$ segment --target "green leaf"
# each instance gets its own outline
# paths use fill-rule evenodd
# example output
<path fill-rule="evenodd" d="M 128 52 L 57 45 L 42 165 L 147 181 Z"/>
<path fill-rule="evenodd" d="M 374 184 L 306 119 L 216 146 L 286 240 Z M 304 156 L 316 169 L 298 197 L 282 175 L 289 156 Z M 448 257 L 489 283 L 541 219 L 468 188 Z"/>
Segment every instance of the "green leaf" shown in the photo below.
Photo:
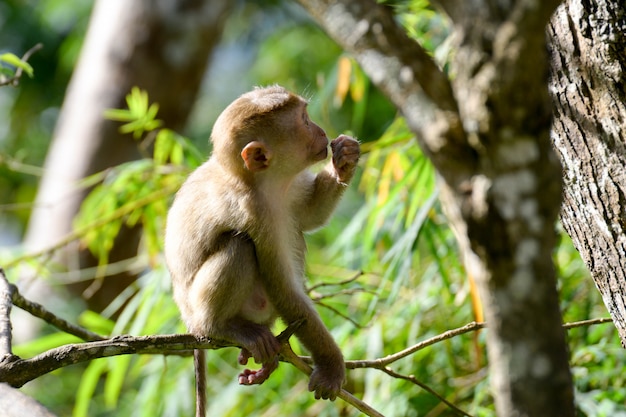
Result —
<path fill-rule="evenodd" d="M 157 129 L 161 127 L 163 123 L 161 120 L 156 119 L 159 108 L 158 103 L 149 104 L 149 100 L 147 92 L 134 86 L 126 97 L 126 101 L 128 109 L 107 109 L 104 113 L 104 117 L 111 120 L 123 122 L 127 122 L 120 127 L 120 132 L 124 134 L 128 134 L 132 133 L 135 139 L 140 139 L 145 132 L 149 132 Z"/>
<path fill-rule="evenodd" d="M 144 90 L 142 90 L 135 86 L 131 89 L 131 93 L 127 97 L 127 104 L 129 109 L 132 113 L 137 115 L 142 116 L 146 114 L 148 110 L 149 99 L 148 98 L 148 93 Z"/>
<path fill-rule="evenodd" d="M 176 144 L 175 136 L 174 132 L 168 129 L 162 129 L 156 137 L 153 157 L 156 164 L 163 164 L 167 163 L 170 158 L 171 160 L 171 154 Z"/>
<path fill-rule="evenodd" d="M 159 105 L 158 103 L 155 103 L 151 104 L 147 111 L 145 113 L 145 118 L 151 120 L 155 119 L 159 109 Z M 146 95 L 146 99 L 147 101 L 147 97 Z"/>
<path fill-rule="evenodd" d="M 0 74 L 1 74 L 7 77 L 12 77 L 15 75 L 15 71 L 12 70 L 12 69 L 0 66 Z"/>
<path fill-rule="evenodd" d="M 29 342 L 15 346 L 14 349 L 15 354 L 21 357 L 31 357 L 46 351 L 63 345 L 82 342 L 81 338 L 62 332 L 42 336 Z"/>
<path fill-rule="evenodd" d="M 0 60 L 16 67 L 21 68 L 25 72 L 32 78 L 34 71 L 31 65 L 21 59 L 15 55 L 11 53 L 0 54 Z"/>
<path fill-rule="evenodd" d="M 99 334 L 103 335 L 107 335 L 111 334 L 114 327 L 114 321 L 106 318 L 95 312 L 90 310 L 85 310 L 79 317 L 79 324 L 88 329 Z"/>
<path fill-rule="evenodd" d="M 83 374 L 79 385 L 72 417 L 88 417 L 89 413 L 89 406 L 101 375 L 105 373 L 107 368 L 107 361 L 100 359 L 91 362 Z"/>
<path fill-rule="evenodd" d="M 182 165 L 184 161 L 184 152 L 182 143 L 176 142 L 173 147 L 171 152 L 170 159 L 173 164 L 178 165 Z"/>
<path fill-rule="evenodd" d="M 127 373 L 132 357 L 131 355 L 123 355 L 115 358 L 109 358 L 110 369 L 105 382 L 104 391 L 104 397 L 106 406 L 111 409 L 115 409 L 126 378 Z"/>

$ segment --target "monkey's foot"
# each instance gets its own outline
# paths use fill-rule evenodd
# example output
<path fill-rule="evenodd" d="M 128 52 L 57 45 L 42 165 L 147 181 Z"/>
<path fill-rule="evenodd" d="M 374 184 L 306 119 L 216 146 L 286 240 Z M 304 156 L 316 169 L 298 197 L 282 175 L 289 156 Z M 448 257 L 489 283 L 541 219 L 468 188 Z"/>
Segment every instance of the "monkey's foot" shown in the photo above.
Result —
<path fill-rule="evenodd" d="M 261 384 L 268 379 L 271 374 L 278 366 L 278 359 L 276 358 L 275 360 L 263 364 L 260 370 L 254 370 L 246 369 L 238 376 L 238 380 L 240 385 L 252 385 Z"/>

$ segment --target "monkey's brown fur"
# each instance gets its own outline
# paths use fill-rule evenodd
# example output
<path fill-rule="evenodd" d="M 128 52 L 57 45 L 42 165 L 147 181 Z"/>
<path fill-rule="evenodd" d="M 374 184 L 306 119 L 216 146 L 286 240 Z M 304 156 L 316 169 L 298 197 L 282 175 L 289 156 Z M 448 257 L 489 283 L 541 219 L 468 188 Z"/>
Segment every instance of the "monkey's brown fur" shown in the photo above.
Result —
<path fill-rule="evenodd" d="M 191 174 L 178 193 L 169 214 L 165 242 L 166 260 L 172 276 L 174 296 L 190 332 L 230 341 L 242 347 L 239 363 L 245 365 L 250 357 L 263 365 L 259 371 L 245 370 L 239 377 L 239 383 L 246 385 L 263 383 L 278 365 L 277 356 L 281 345 L 269 329 L 277 315 L 287 323 L 306 319 L 296 335 L 312 355 L 315 366 L 308 385 L 316 398 L 335 399 L 345 378 L 343 356 L 303 289 L 305 246 L 303 232 L 320 227 L 328 220 L 347 184 L 352 178 L 360 152 L 358 142 L 344 134 L 331 142 L 332 159 L 320 173 L 314 175 L 306 169 L 327 157 L 328 140 L 324 131 L 308 118 L 305 100 L 278 86 L 254 90 L 241 96 L 225 109 L 214 125 L 212 136 L 214 148 L 210 159 Z M 203 377 L 205 372 L 202 355 L 196 355 L 197 377 Z M 204 413 L 204 394 L 198 398 L 200 416 Z"/>

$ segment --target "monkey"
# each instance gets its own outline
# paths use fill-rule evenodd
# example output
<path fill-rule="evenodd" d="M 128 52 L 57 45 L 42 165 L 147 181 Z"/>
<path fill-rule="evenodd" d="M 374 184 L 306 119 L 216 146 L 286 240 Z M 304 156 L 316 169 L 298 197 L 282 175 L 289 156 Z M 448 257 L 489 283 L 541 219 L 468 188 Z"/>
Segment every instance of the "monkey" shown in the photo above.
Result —
<path fill-rule="evenodd" d="M 332 157 L 321 171 L 314 173 L 308 168 L 328 158 L 329 140 L 324 130 L 309 118 L 306 100 L 282 87 L 276 86 L 258 87 L 242 95 L 225 108 L 214 124 L 210 139 L 213 147 L 210 157 L 187 178 L 176 195 L 168 214 L 165 236 L 165 259 L 172 279 L 173 295 L 189 331 L 194 334 L 228 341 L 242 348 L 237 362 L 245 366 L 251 358 L 262 366 L 259 370 L 246 369 L 237 377 L 241 385 L 262 384 L 278 366 L 279 341 L 269 330 L 278 316 L 286 323 L 304 320 L 295 335 L 311 354 L 314 364 L 308 387 L 317 399 L 335 400 L 345 379 L 345 366 L 342 353 L 316 311 L 304 285 L 306 247 L 303 234 L 321 227 L 327 222 L 354 174 L 360 155 L 360 143 L 350 136 L 340 135 L 330 142 Z M 206 367 L 204 350 L 195 350 L 197 416 L 204 416 Z"/>

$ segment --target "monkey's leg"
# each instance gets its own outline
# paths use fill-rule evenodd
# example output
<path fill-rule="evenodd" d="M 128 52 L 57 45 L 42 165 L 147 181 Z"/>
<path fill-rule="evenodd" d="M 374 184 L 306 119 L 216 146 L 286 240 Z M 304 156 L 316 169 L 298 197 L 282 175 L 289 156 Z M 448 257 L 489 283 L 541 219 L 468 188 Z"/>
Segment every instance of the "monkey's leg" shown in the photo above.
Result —
<path fill-rule="evenodd" d="M 209 336 L 230 341 L 242 347 L 239 363 L 245 364 L 250 357 L 263 366 L 259 371 L 246 370 L 242 375 L 246 375 L 246 385 L 263 383 L 277 366 L 277 355 L 280 350 L 280 344 L 269 328 L 275 317 L 274 310 L 260 282 L 254 243 L 244 234 L 226 233 L 220 237 L 218 245 L 202 266 L 196 275 L 190 291 L 190 304 L 195 306 L 193 323 L 196 332 Z"/>

